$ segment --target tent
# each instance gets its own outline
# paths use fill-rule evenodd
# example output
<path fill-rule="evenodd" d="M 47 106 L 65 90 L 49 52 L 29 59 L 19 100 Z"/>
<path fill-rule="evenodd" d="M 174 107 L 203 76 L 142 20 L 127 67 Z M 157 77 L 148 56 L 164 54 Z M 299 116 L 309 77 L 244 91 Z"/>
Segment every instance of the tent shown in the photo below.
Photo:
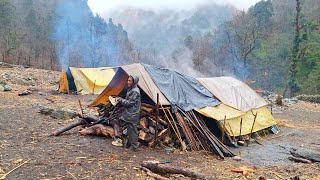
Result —
<path fill-rule="evenodd" d="M 136 63 L 137 64 L 132 64 L 118 67 L 118 69 L 116 73 L 113 78 L 103 91 L 89 106 L 91 107 L 100 103 L 104 104 L 108 101 L 108 97 L 111 96 L 115 96 L 119 95 L 124 88 L 125 88 L 127 80 L 130 74 L 131 75 L 139 76 L 139 80 L 138 85 L 143 91 L 154 103 L 157 102 L 157 92 L 159 95 L 159 103 L 163 105 L 170 105 L 169 101 L 167 99 L 158 88 L 144 68 L 142 64 Z"/>
<path fill-rule="evenodd" d="M 263 129 L 270 127 L 276 123 L 273 117 L 265 105 L 269 104 L 254 91 L 248 86 L 244 83 L 234 78 L 230 77 L 215 77 L 213 78 L 198 78 L 197 80 L 205 87 L 216 97 L 223 103 L 215 107 L 208 107 L 200 109 L 195 109 L 204 116 L 218 120 L 222 125 L 223 123 L 227 133 L 232 136 L 240 136 L 240 124 L 242 119 L 241 131 L 241 135 L 251 134 L 251 128 L 253 133 Z M 257 115 L 255 122 L 253 127 L 253 123 L 256 113 Z"/>
<path fill-rule="evenodd" d="M 147 96 L 155 103 L 157 100 L 157 92 L 159 95 L 159 103 L 162 105 L 178 105 L 186 111 L 207 106 L 214 106 L 220 103 L 217 99 L 194 78 L 178 73 L 172 70 L 143 64 L 136 63 L 136 64 L 127 65 L 118 67 L 118 70 L 109 84 L 103 91 L 90 105 L 91 107 L 95 105 L 100 103 L 105 104 L 108 100 L 109 96 L 118 96 L 125 87 L 127 79 L 129 75 L 134 75 L 139 76 L 140 79 L 138 85 Z"/>
<path fill-rule="evenodd" d="M 117 70 L 117 68 L 104 67 L 96 68 L 78 68 L 70 67 L 66 69 L 68 70 L 63 70 L 60 77 L 59 82 L 59 87 L 58 91 L 64 93 L 76 92 L 75 91 L 82 93 L 80 94 L 100 94 L 109 83 L 115 74 Z"/>

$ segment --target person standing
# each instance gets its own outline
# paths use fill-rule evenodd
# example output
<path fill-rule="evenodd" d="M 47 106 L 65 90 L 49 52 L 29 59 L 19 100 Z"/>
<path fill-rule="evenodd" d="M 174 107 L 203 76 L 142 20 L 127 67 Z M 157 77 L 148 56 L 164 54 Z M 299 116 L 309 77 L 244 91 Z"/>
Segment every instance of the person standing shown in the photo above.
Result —
<path fill-rule="evenodd" d="M 126 145 L 129 149 L 136 151 L 139 145 L 138 138 L 138 133 L 137 126 L 139 122 L 140 118 L 141 98 L 140 90 L 138 87 L 139 76 L 129 76 L 127 81 L 128 89 L 125 100 L 124 98 L 118 97 L 116 101 L 124 108 L 121 116 L 120 119 L 126 122 L 127 130 L 127 139 L 128 141 Z"/>

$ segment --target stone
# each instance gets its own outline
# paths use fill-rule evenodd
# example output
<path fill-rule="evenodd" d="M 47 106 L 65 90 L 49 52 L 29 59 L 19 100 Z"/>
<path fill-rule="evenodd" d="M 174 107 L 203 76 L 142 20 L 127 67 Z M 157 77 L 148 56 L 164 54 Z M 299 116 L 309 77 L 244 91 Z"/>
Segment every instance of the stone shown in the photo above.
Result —
<path fill-rule="evenodd" d="M 63 110 L 55 110 L 51 113 L 51 117 L 57 119 L 64 119 L 66 120 L 75 118 L 77 115 L 77 113 L 75 111 L 67 109 Z"/>
<path fill-rule="evenodd" d="M 37 111 L 41 114 L 47 115 L 51 115 L 54 110 L 55 109 L 53 109 L 46 107 L 41 107 L 39 111 Z"/>
<path fill-rule="evenodd" d="M 239 156 L 235 156 L 231 158 L 236 161 L 241 161 L 241 157 Z"/>
<path fill-rule="evenodd" d="M 0 91 L 4 91 L 4 86 L 0 84 Z"/>
<path fill-rule="evenodd" d="M 11 86 L 7 85 L 5 85 L 4 86 L 3 85 L 4 91 L 11 91 L 12 90 Z"/>
<path fill-rule="evenodd" d="M 0 79 L 0 85 L 6 85 L 7 84 L 5 80 L 6 79 Z"/>

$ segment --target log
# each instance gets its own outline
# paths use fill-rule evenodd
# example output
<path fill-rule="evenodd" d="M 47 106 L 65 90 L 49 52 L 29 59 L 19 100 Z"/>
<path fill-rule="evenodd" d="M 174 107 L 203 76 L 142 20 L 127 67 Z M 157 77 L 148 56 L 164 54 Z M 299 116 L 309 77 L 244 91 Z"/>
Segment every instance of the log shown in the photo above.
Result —
<path fill-rule="evenodd" d="M 166 164 L 161 164 L 160 162 L 154 161 L 143 161 L 142 166 L 150 170 L 155 173 L 166 174 L 180 174 L 196 179 L 213 179 L 206 176 L 197 172 L 191 170 L 178 167 L 174 167 Z"/>
<path fill-rule="evenodd" d="M 150 113 L 154 110 L 152 108 L 148 108 L 148 107 L 141 106 L 141 110 L 147 112 L 148 113 Z"/>
<path fill-rule="evenodd" d="M 141 107 L 154 108 L 154 106 L 149 104 L 143 103 L 141 103 Z"/>
<path fill-rule="evenodd" d="M 139 132 L 139 136 L 138 136 L 140 140 L 147 141 L 148 142 L 154 138 L 154 136 L 141 130 Z"/>
<path fill-rule="evenodd" d="M 52 133 L 52 135 L 57 136 L 58 136 L 62 133 L 74 128 L 78 126 L 87 124 L 87 122 L 83 119 L 79 119 L 78 122 L 73 123 L 59 129 Z"/>
<path fill-rule="evenodd" d="M 144 167 L 140 167 L 140 169 L 145 171 L 146 172 L 148 176 L 152 177 L 158 180 L 170 180 L 170 179 L 157 174 L 153 173 L 148 169 Z"/>
<path fill-rule="evenodd" d="M 90 127 L 84 129 L 78 132 L 82 135 L 100 135 L 114 138 L 115 137 L 115 133 L 113 128 L 109 126 L 106 126 L 102 124 L 98 124 L 94 125 Z"/>
<path fill-rule="evenodd" d="M 148 124 L 151 126 L 156 127 L 156 129 L 161 130 L 165 129 L 164 128 L 164 126 L 158 123 L 156 123 L 156 121 L 151 117 L 148 118 L 149 120 Z"/>
<path fill-rule="evenodd" d="M 301 158 L 300 158 L 292 156 L 287 158 L 289 159 L 289 160 L 297 162 L 307 163 L 311 163 L 313 162 L 307 159 Z"/>
<path fill-rule="evenodd" d="M 167 128 L 163 130 L 158 134 L 157 139 L 159 141 L 161 141 L 167 134 L 168 136 L 169 128 Z M 149 145 L 150 147 L 154 145 L 155 141 L 154 139 L 148 143 L 148 147 Z"/>
<path fill-rule="evenodd" d="M 141 125 L 139 125 L 141 124 L 137 125 L 137 128 L 142 130 L 147 133 L 151 132 L 150 131 L 149 128 L 145 128 Z"/>
<path fill-rule="evenodd" d="M 147 119 L 144 117 L 140 119 L 140 124 L 143 128 L 147 129 L 148 128 Z"/>
<path fill-rule="evenodd" d="M 159 123 L 165 126 L 168 126 L 168 123 L 164 120 L 162 118 L 158 117 L 158 123 Z"/>

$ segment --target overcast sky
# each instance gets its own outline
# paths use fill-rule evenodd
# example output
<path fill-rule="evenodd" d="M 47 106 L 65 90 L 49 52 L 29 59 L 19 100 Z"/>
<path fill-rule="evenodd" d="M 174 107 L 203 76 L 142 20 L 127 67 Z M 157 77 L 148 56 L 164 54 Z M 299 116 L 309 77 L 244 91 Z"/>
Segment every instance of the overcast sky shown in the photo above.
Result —
<path fill-rule="evenodd" d="M 228 4 L 228 3 L 233 5 L 239 9 L 246 9 L 252 5 L 253 5 L 260 0 L 88 0 L 88 3 L 92 11 L 99 14 L 108 13 L 109 11 L 118 7 L 125 6 L 133 6 L 143 8 L 155 9 L 154 10 L 165 8 L 176 9 L 190 9 L 197 5 L 202 4 L 208 2 L 215 2 L 219 4 Z"/>

